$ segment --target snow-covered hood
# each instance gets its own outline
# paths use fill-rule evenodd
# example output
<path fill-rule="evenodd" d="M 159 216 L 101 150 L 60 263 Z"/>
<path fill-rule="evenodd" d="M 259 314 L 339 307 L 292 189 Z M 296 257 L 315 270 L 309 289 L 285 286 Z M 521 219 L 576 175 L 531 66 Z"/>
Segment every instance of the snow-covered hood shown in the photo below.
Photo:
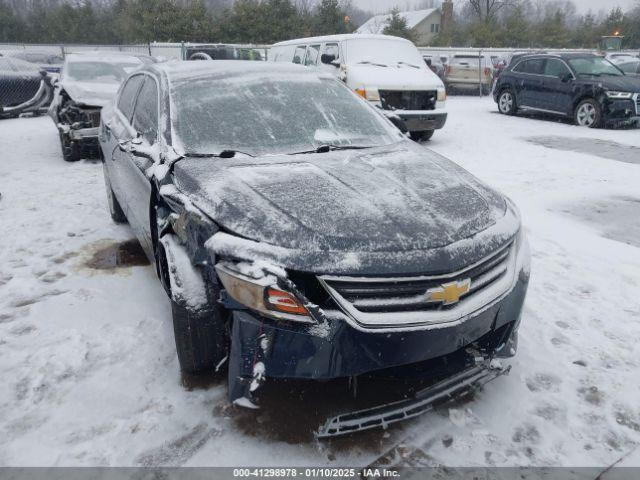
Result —
<path fill-rule="evenodd" d="M 440 88 L 444 88 L 442 81 L 430 69 L 422 68 L 417 69 L 406 65 L 382 67 L 373 65 L 359 64 L 351 64 L 347 66 L 347 75 L 346 82 L 349 87 L 353 89 L 364 87 L 395 90 L 430 90 Z"/>
<path fill-rule="evenodd" d="M 65 90 L 72 100 L 80 105 L 103 107 L 110 103 L 116 95 L 119 87 L 118 83 L 105 83 L 83 82 L 68 80 L 63 80 L 61 86 L 63 90 Z"/>
<path fill-rule="evenodd" d="M 177 188 L 189 196 L 192 202 L 228 232 L 261 245 L 277 247 L 284 258 L 289 251 L 293 265 L 282 258 L 277 262 L 291 268 L 322 268 L 318 262 L 330 261 L 332 256 L 358 258 L 358 266 L 370 264 L 380 274 L 379 260 L 384 261 L 389 269 L 406 272 L 412 268 L 411 257 L 419 251 L 425 259 L 425 251 L 436 250 L 465 240 L 466 258 L 483 255 L 485 248 L 494 249 L 512 237 L 518 229 L 517 214 L 513 213 L 508 223 L 502 223 L 508 209 L 504 198 L 484 185 L 463 169 L 432 152 L 407 141 L 395 146 L 359 151 L 346 151 L 300 156 L 278 156 L 249 159 L 184 159 L 174 166 L 174 180 Z M 480 249 L 476 249 L 471 239 L 480 232 L 485 232 Z M 496 225 L 496 232 L 488 231 Z"/>

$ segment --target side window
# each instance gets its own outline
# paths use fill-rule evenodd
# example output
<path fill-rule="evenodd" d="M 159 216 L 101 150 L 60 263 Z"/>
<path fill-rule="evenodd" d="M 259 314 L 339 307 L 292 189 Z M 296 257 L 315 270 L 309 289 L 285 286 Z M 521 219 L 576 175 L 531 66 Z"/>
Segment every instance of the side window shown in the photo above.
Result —
<path fill-rule="evenodd" d="M 320 45 L 311 45 L 307 50 L 304 65 L 309 66 L 313 66 L 317 65 L 320 49 Z"/>
<path fill-rule="evenodd" d="M 156 83 L 154 79 L 147 77 L 138 97 L 135 108 L 133 120 L 133 126 L 142 136 L 151 145 L 155 144 L 157 139 L 158 125 L 158 92 Z"/>
<path fill-rule="evenodd" d="M 565 75 L 570 73 L 570 71 L 566 65 L 561 60 L 555 59 L 547 59 L 544 72 L 545 75 L 556 77 L 564 77 Z"/>
<path fill-rule="evenodd" d="M 118 108 L 130 122 L 134 106 L 135 98 L 144 78 L 142 75 L 137 75 L 130 78 L 125 85 L 120 94 L 118 101 Z"/>
<path fill-rule="evenodd" d="M 303 63 L 304 55 L 305 57 L 306 46 L 298 46 L 295 51 L 293 61 L 293 63 L 297 64 L 301 64 Z"/>
<path fill-rule="evenodd" d="M 336 43 L 329 43 L 325 45 L 324 50 L 324 54 L 334 56 L 335 60 L 336 61 L 340 61 L 340 52 L 339 45 Z"/>
<path fill-rule="evenodd" d="M 523 61 L 518 65 L 514 69 L 514 71 L 522 73 L 531 74 L 543 74 L 544 62 L 546 61 L 543 59 L 534 59 L 528 60 Z"/>

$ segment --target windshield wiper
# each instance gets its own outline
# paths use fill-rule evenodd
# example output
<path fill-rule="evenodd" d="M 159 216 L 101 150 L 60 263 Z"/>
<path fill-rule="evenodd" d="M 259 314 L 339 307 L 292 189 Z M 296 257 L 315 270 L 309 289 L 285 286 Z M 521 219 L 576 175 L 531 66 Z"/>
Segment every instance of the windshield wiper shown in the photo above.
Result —
<path fill-rule="evenodd" d="M 255 155 L 240 151 L 236 150 L 223 150 L 219 153 L 208 154 L 196 153 L 187 153 L 184 155 L 188 157 L 199 158 L 218 158 L 227 159 L 234 158 L 238 154 L 245 155 L 251 157 L 255 157 Z"/>
<path fill-rule="evenodd" d="M 388 67 L 388 65 L 373 62 L 369 61 L 360 61 L 362 62 L 358 62 L 358 64 L 362 64 L 371 65 L 382 67 Z"/>
<path fill-rule="evenodd" d="M 304 154 L 323 153 L 327 153 L 332 151 L 351 150 L 360 150 L 365 149 L 374 148 L 374 146 L 369 146 L 347 145 L 322 145 L 313 150 L 303 151 L 290 153 L 287 155 L 299 155 Z"/>
<path fill-rule="evenodd" d="M 413 68 L 420 69 L 420 67 L 414 64 L 408 62 L 400 61 L 396 63 L 399 65 L 405 65 L 409 66 Z"/>

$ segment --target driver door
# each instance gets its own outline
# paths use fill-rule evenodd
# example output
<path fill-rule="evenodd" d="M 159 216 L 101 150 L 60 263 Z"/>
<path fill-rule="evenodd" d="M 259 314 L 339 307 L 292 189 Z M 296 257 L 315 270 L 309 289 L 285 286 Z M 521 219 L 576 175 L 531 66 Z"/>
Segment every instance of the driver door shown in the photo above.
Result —
<path fill-rule="evenodd" d="M 146 252 L 152 256 L 153 250 L 150 223 L 150 201 L 152 193 L 151 183 L 146 174 L 147 170 L 159 160 L 156 156 L 156 150 L 152 148 L 158 142 L 159 118 L 159 102 L 158 97 L 159 91 L 156 81 L 153 77 L 146 75 L 136 101 L 132 119 L 132 126 L 136 136 L 132 140 L 129 148 L 122 159 L 123 182 L 131 212 L 130 222 L 136 235 Z"/>
<path fill-rule="evenodd" d="M 562 60 L 554 58 L 547 58 L 544 70 L 544 76 L 542 94 L 542 100 L 543 108 L 550 111 L 566 114 L 571 113 L 574 84 L 574 77 L 568 66 Z"/>

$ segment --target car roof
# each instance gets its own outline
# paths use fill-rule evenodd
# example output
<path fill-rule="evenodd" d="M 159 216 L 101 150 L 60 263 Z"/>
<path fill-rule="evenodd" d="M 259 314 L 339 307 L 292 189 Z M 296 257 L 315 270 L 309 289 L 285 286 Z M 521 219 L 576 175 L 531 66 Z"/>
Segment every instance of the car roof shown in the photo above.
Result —
<path fill-rule="evenodd" d="M 70 53 L 65 56 L 66 62 L 85 61 L 99 62 L 110 63 L 108 62 L 120 63 L 124 60 L 129 60 L 135 63 L 142 63 L 143 61 L 141 57 L 145 57 L 143 55 L 129 54 L 122 54 L 122 52 L 111 52 L 108 51 L 104 52 L 90 52 Z"/>
<path fill-rule="evenodd" d="M 399 41 L 412 43 L 408 40 L 400 37 L 386 35 L 372 34 L 337 34 L 339 35 L 320 36 L 295 39 L 281 42 L 274 44 L 273 47 L 293 45 L 297 45 L 314 43 L 337 42 L 352 39 L 377 40 Z"/>
<path fill-rule="evenodd" d="M 261 62 L 241 60 L 222 60 L 190 61 L 174 60 L 168 62 L 146 65 L 141 71 L 153 72 L 175 82 L 185 82 L 194 78 L 212 76 L 217 78 L 246 77 L 252 76 L 261 78 L 269 75 L 280 74 L 290 75 L 293 81 L 296 77 L 301 79 L 323 77 L 334 79 L 333 75 L 311 68 L 286 62 Z"/>

